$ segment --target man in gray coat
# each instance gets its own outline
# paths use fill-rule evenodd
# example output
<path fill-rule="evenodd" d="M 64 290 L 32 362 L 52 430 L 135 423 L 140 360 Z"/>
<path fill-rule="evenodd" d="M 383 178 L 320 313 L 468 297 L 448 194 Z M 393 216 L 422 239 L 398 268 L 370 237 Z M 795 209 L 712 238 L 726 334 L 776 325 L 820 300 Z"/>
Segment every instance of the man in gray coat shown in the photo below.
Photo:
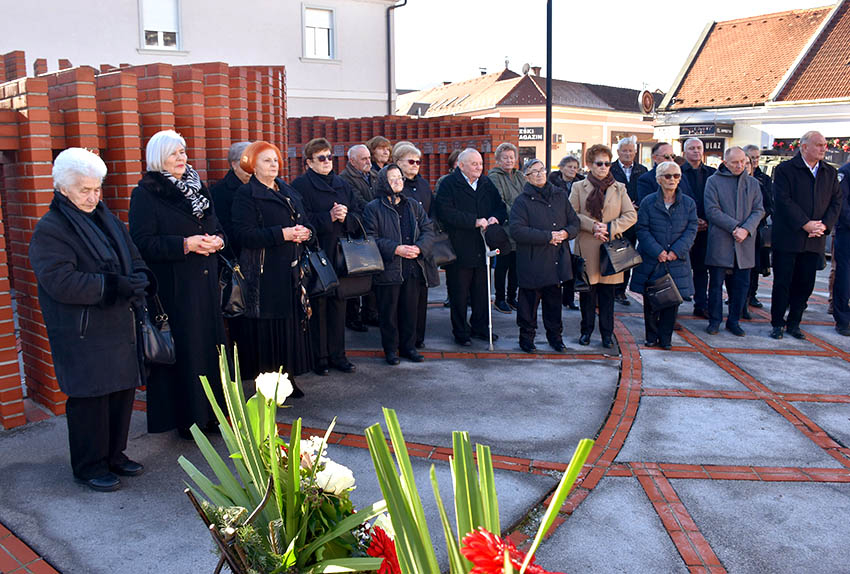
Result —
<path fill-rule="evenodd" d="M 726 150 L 723 165 L 706 182 L 704 200 L 705 211 L 708 224 L 707 244 L 705 262 L 710 271 L 708 301 L 709 323 L 706 332 L 713 335 L 718 333 L 723 308 L 722 291 L 724 280 L 728 277 L 729 306 L 726 329 L 738 337 L 746 335 L 739 323 L 747 299 L 750 271 L 755 265 L 756 230 L 764 214 L 760 186 L 757 180 L 747 174 L 745 169 L 747 157 L 742 148 L 735 146 Z"/>

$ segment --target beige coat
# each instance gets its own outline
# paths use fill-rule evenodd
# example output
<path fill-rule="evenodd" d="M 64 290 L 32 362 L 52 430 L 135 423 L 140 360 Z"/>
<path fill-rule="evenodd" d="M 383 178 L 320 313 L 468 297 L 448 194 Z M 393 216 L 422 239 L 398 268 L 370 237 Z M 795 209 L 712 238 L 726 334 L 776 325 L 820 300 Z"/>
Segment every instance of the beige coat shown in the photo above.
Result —
<path fill-rule="evenodd" d="M 602 242 L 596 239 L 593 234 L 593 224 L 598 221 L 591 217 L 586 206 L 586 199 L 593 189 L 592 185 L 587 179 L 573 183 L 570 197 L 570 201 L 581 222 L 581 229 L 577 238 L 575 253 L 584 258 L 586 265 L 586 270 L 590 283 L 617 284 L 622 283 L 624 279 L 624 273 L 608 276 L 602 276 L 599 269 L 600 247 Z M 619 182 L 615 182 L 607 189 L 603 206 L 602 223 L 610 223 L 610 236 L 615 236 L 621 234 L 637 222 L 637 213 L 627 193 L 625 185 Z"/>

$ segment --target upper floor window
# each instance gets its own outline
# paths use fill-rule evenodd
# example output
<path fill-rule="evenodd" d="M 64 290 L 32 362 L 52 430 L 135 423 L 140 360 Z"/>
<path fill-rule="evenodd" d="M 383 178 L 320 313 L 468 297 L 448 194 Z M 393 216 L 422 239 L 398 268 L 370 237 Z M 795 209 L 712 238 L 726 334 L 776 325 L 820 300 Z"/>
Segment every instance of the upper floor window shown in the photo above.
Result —
<path fill-rule="evenodd" d="M 304 7 L 304 58 L 334 59 L 336 55 L 334 36 L 334 11 L 329 9 Z"/>
<path fill-rule="evenodd" d="M 155 49 L 178 50 L 180 46 L 179 27 L 179 0 L 140 0 L 142 8 L 141 13 L 142 23 L 142 48 L 149 49 Z"/>

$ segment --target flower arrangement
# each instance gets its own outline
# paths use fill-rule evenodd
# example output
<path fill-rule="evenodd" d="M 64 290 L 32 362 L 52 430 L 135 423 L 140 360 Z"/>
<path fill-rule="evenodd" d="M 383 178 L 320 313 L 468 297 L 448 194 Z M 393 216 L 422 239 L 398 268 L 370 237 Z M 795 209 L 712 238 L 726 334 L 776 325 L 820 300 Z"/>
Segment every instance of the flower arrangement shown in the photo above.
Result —
<path fill-rule="evenodd" d="M 279 436 L 275 413 L 292 391 L 291 383 L 283 372 L 262 374 L 256 380 L 257 393 L 245 400 L 238 365 L 238 354 L 234 350 L 235 380 L 231 380 L 223 346 L 220 351 L 220 369 L 228 417 L 220 409 L 207 379 L 201 376 L 201 382 L 215 414 L 235 473 L 228 466 L 196 425 L 190 431 L 219 484 L 200 472 L 192 462 L 181 456 L 178 461 L 195 486 L 187 485 L 193 499 L 201 498 L 201 515 L 215 526 L 214 539 L 227 541 L 229 546 L 218 545 L 224 551 L 235 548 L 233 561 L 245 573 L 303 573 L 376 571 L 381 567 L 383 559 L 365 555 L 365 545 L 354 535 L 357 528 L 386 509 L 382 500 L 356 513 L 348 494 L 356 487 L 352 471 L 327 457 L 327 439 L 334 426 L 333 421 L 324 436 L 301 440 L 301 418 L 294 421 L 288 443 Z"/>

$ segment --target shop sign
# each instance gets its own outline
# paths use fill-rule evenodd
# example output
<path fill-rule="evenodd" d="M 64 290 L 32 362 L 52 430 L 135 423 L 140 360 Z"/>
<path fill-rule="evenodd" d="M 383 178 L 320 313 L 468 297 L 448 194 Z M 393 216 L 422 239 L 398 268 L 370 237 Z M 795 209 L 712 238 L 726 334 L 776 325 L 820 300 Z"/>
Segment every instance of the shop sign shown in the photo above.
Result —
<path fill-rule="evenodd" d="M 518 136 L 519 141 L 544 141 L 544 127 L 519 127 L 519 138 Z"/>
<path fill-rule="evenodd" d="M 733 133 L 733 124 L 683 124 L 679 126 L 679 135 L 689 137 L 713 136 L 722 137 L 732 137 Z"/>

